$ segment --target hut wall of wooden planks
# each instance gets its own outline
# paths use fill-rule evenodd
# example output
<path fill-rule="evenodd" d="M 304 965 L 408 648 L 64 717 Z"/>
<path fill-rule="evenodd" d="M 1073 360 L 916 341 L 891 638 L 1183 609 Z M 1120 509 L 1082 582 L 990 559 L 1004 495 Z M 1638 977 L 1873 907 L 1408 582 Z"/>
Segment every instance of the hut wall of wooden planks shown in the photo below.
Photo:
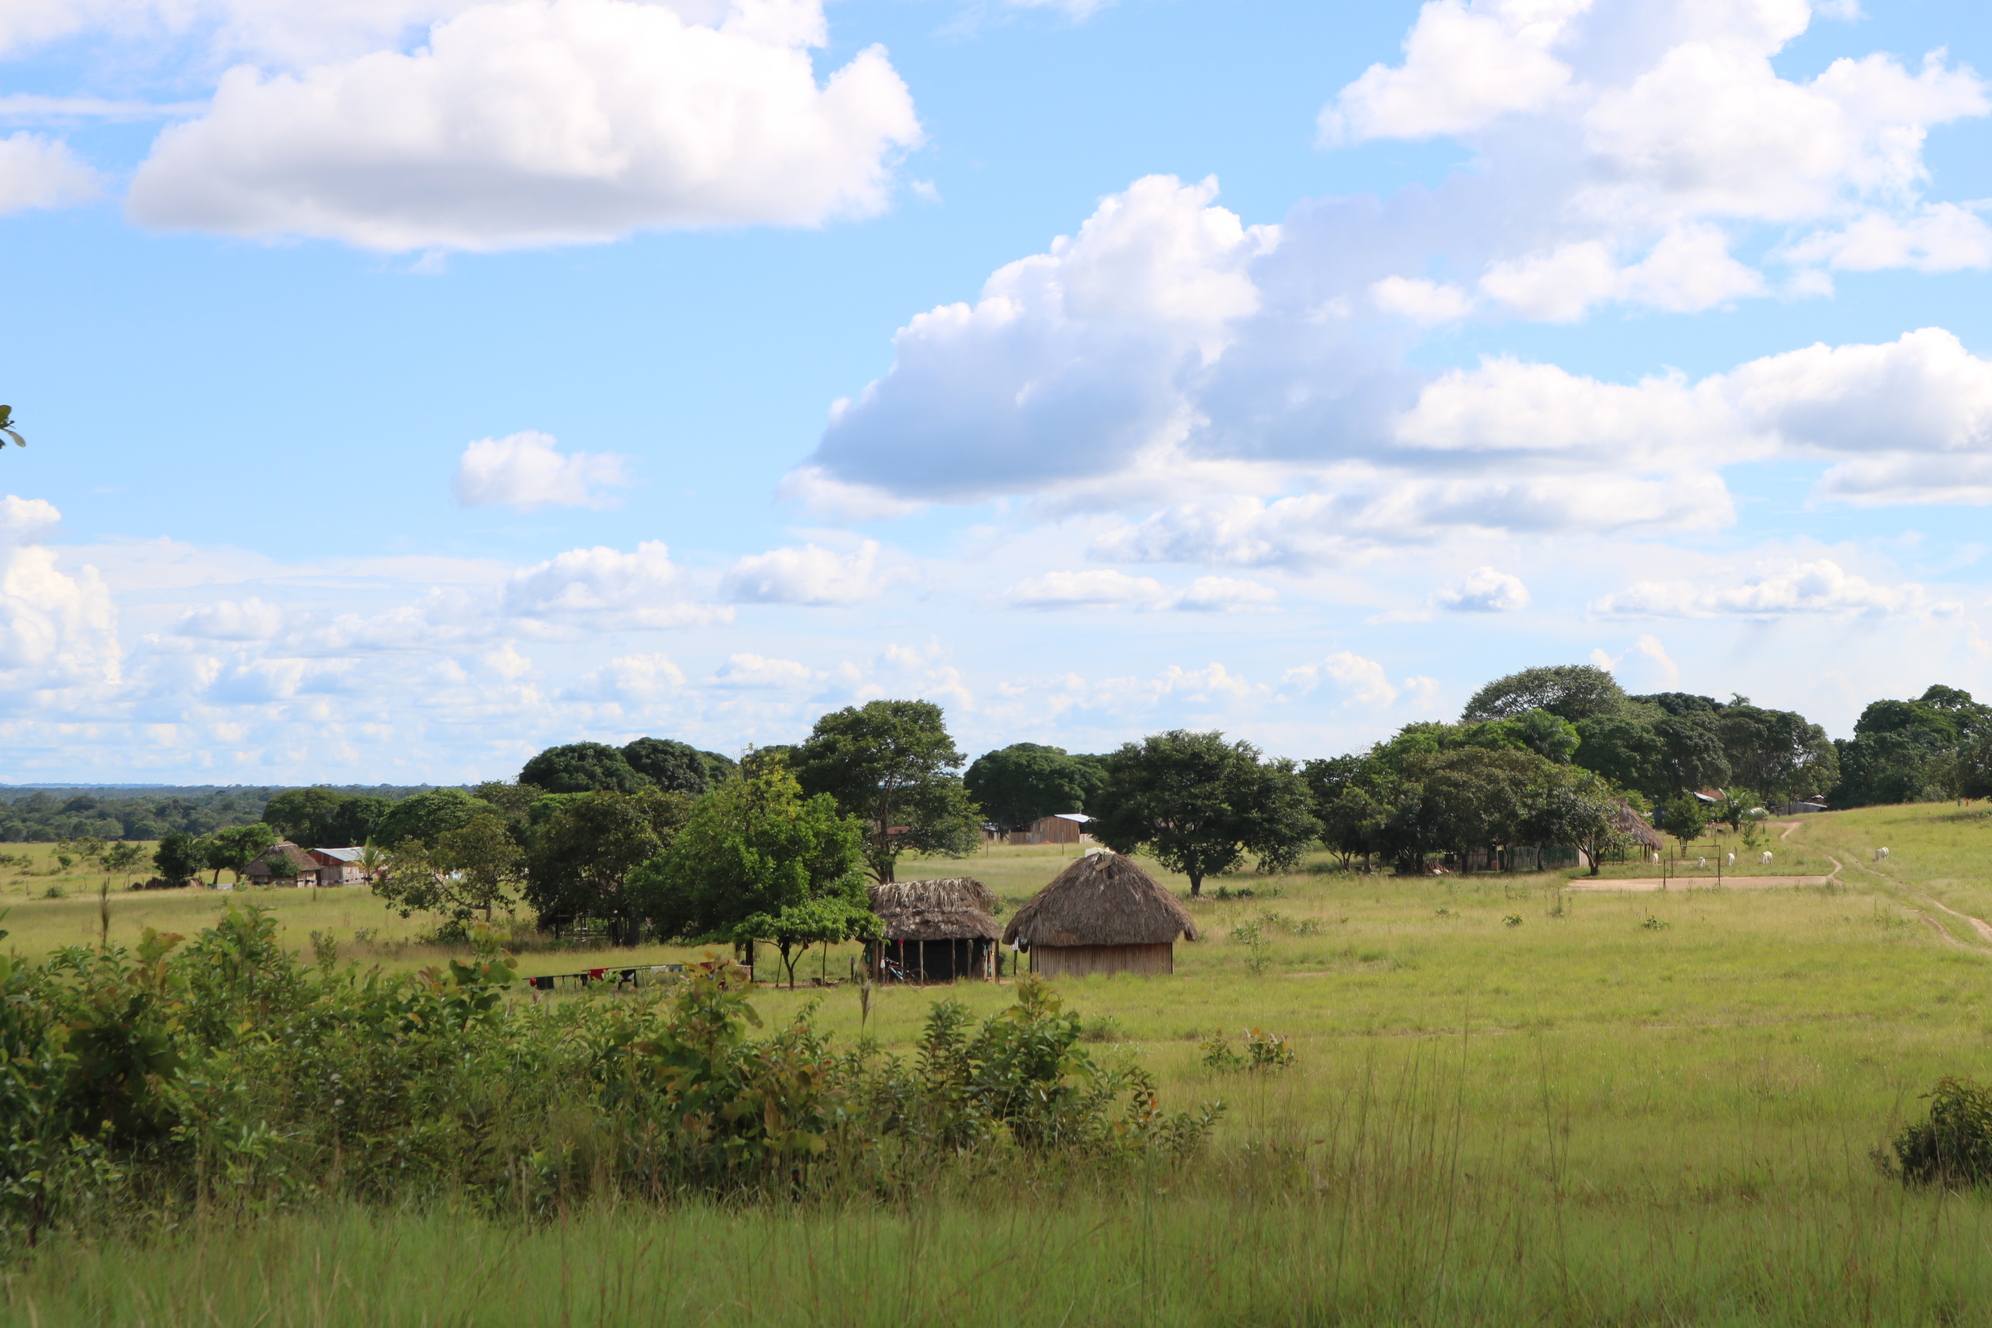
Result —
<path fill-rule="evenodd" d="M 1029 952 L 1031 972 L 1043 976 L 1081 976 L 1099 974 L 1171 975 L 1173 971 L 1173 942 L 1147 944 L 1054 946 L 1042 944 L 1034 945 Z"/>
<path fill-rule="evenodd" d="M 1128 857 L 1096 850 L 1072 863 L 1015 914 L 1003 933 L 1003 942 L 1019 946 L 1030 953 L 1032 971 L 1043 976 L 1106 973 L 1165 975 L 1173 973 L 1173 947 L 1177 938 L 1198 939 L 1194 922 L 1183 905 Z"/>

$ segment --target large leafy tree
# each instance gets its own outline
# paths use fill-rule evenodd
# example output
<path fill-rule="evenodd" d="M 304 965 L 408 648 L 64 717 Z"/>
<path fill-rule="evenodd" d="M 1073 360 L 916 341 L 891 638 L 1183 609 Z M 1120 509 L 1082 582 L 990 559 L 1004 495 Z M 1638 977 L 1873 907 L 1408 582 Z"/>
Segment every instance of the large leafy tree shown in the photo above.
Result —
<path fill-rule="evenodd" d="M 1097 797 L 1092 832 L 1101 842 L 1124 854 L 1145 846 L 1167 868 L 1190 878 L 1192 895 L 1200 895 L 1204 878 L 1233 869 L 1249 854 L 1256 854 L 1269 869 L 1292 863 L 1303 845 L 1320 832 L 1307 784 L 1290 762 L 1261 763 L 1258 749 L 1246 741 L 1226 742 L 1221 733 L 1173 730 L 1124 745 L 1108 758 L 1108 781 Z"/>
<path fill-rule="evenodd" d="M 205 866 L 206 860 L 204 847 L 195 836 L 181 832 L 172 832 L 163 837 L 154 852 L 154 862 L 159 875 L 167 881 L 176 884 L 184 883 L 197 875 Z"/>
<path fill-rule="evenodd" d="M 703 751 L 678 740 L 643 737 L 620 749 L 628 765 L 660 788 L 698 796 L 735 775 L 738 769 L 733 761 L 718 753 Z"/>
<path fill-rule="evenodd" d="M 968 767 L 963 783 L 985 816 L 1005 827 L 1027 824 L 1057 813 L 1083 812 L 1104 781 L 1104 770 L 1097 764 L 1070 756 L 1063 748 L 1032 743 L 1018 743 L 984 754 Z"/>
<path fill-rule="evenodd" d="M 580 793 L 602 791 L 633 793 L 648 786 L 651 782 L 632 766 L 623 751 L 603 743 L 579 742 L 547 748 L 527 762 L 517 780 L 518 784 L 535 786 L 551 793 Z"/>
<path fill-rule="evenodd" d="M 1833 745 L 1822 727 L 1812 723 L 1799 713 L 1758 708 L 1739 696 L 1719 711 L 1716 725 L 1734 781 L 1758 794 L 1779 798 L 1806 795 L 1833 787 L 1838 781 L 1838 759 Z"/>
<path fill-rule="evenodd" d="M 526 878 L 526 855 L 511 833 L 511 824 L 501 812 L 493 811 L 478 815 L 460 827 L 441 833 L 433 846 L 417 840 L 404 841 L 388 859 L 387 868 L 373 883 L 374 892 L 407 917 L 417 911 L 439 914 L 460 928 L 480 913 L 488 923 L 497 909 L 512 911 Z"/>
<path fill-rule="evenodd" d="M 1856 723 L 1854 740 L 1837 744 L 1841 780 L 1833 795 L 1834 805 L 1849 806 L 1902 802 L 1959 794 L 1970 754 L 1992 734 L 1992 708 L 1974 701 L 1967 691 L 1936 684 L 1915 700 L 1879 700 L 1870 704 Z"/>
<path fill-rule="evenodd" d="M 1660 738 L 1652 725 L 1631 717 L 1600 715 L 1577 722 L 1580 743 L 1573 757 L 1574 764 L 1592 771 L 1621 788 L 1637 790 L 1651 798 L 1663 791 L 1662 768 L 1664 749 Z"/>
<path fill-rule="evenodd" d="M 11 406 L 0 405 L 0 432 L 13 440 L 16 445 L 22 447 L 26 446 L 25 440 L 20 433 L 13 428 L 13 415 Z M 0 443 L 0 447 L 4 447 L 4 443 Z"/>
<path fill-rule="evenodd" d="M 977 841 L 977 810 L 956 771 L 965 761 L 946 729 L 941 707 L 925 701 L 880 700 L 824 715 L 792 755 L 791 766 L 803 793 L 830 795 L 843 814 L 857 818 L 864 826 L 869 872 L 880 882 L 893 881 L 897 857 L 909 850 L 958 856 L 969 851 Z"/>
<path fill-rule="evenodd" d="M 1714 712 L 1694 711 L 1664 717 L 1653 727 L 1660 746 L 1659 779 L 1669 799 L 1697 790 L 1720 787 L 1729 781 L 1730 771 Z"/>
<path fill-rule="evenodd" d="M 288 789 L 274 795 L 264 809 L 263 819 L 283 837 L 307 847 L 340 847 L 361 845 L 378 831 L 379 825 L 395 805 L 387 799 L 370 795 L 347 794 L 325 787 Z"/>
<path fill-rule="evenodd" d="M 812 901 L 839 901 L 857 908 L 865 907 L 865 829 L 857 819 L 842 814 L 830 794 L 805 795 L 795 776 L 777 761 L 759 773 L 724 784 L 700 800 L 668 847 L 631 874 L 628 887 L 634 906 L 659 936 L 691 940 L 743 940 L 740 929 L 750 918 L 767 919 Z M 760 938 L 779 939 L 764 927 Z"/>
<path fill-rule="evenodd" d="M 488 814 L 490 805 L 459 788 L 442 788 L 414 795 L 393 804 L 381 820 L 373 839 L 390 849 L 409 839 L 433 843 L 445 832 L 462 827 L 478 816 Z"/>
<path fill-rule="evenodd" d="M 1604 857 L 1624 847 L 1627 841 L 1614 816 L 1619 809 L 1612 787 L 1603 777 L 1583 768 L 1545 770 L 1529 791 L 1527 810 L 1520 827 L 1523 840 L 1541 845 L 1571 845 L 1583 851 L 1588 859 L 1590 875 L 1598 876 Z"/>
<path fill-rule="evenodd" d="M 537 911 L 541 926 L 557 930 L 582 917 L 606 922 L 613 944 L 632 945 L 639 937 L 642 914 L 625 883 L 642 863 L 659 856 L 674 839 L 693 805 L 684 794 L 648 789 L 635 794 L 603 790 L 567 801 L 538 828 L 528 854 L 529 877 L 524 897 Z"/>
<path fill-rule="evenodd" d="M 1470 699 L 1462 718 L 1468 722 L 1517 717 L 1531 710 L 1542 710 L 1573 723 L 1595 716 L 1619 713 L 1627 698 L 1608 670 L 1588 665 L 1565 665 L 1530 668 L 1504 677 L 1485 685 Z"/>
<path fill-rule="evenodd" d="M 229 870 L 237 881 L 241 880 L 249 864 L 274 845 L 278 838 L 276 828 L 264 822 L 218 830 L 202 838 L 204 866 L 214 872 L 214 883 L 218 884 L 221 870 Z"/>

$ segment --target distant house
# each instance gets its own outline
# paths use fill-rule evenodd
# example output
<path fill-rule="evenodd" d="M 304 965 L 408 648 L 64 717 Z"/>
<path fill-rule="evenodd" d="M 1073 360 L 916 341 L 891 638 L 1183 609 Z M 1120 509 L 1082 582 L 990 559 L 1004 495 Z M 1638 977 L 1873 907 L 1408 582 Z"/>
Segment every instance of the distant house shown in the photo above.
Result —
<path fill-rule="evenodd" d="M 1045 844 L 1089 844 L 1094 842 L 1092 836 L 1085 831 L 1085 827 L 1094 818 L 1082 813 L 1064 813 L 1047 816 L 1031 823 L 1023 829 L 1021 837 L 1013 833 L 1010 842 L 1030 845 Z"/>
<path fill-rule="evenodd" d="M 293 842 L 286 840 L 278 843 L 247 865 L 244 874 L 252 886 L 269 886 L 275 884 L 294 884 L 300 886 L 315 886 L 318 882 L 319 862 Z M 276 865 L 281 862 L 288 862 L 290 870 L 286 871 Z"/>
<path fill-rule="evenodd" d="M 251 885 L 291 884 L 300 887 L 332 886 L 365 883 L 365 873 L 358 863 L 361 850 L 357 848 L 305 849 L 287 840 L 279 843 L 246 866 L 244 875 Z M 282 875 L 273 865 L 280 860 L 288 862 L 295 871 Z"/>
<path fill-rule="evenodd" d="M 359 862 L 363 851 L 360 847 L 314 848 L 305 851 L 318 863 L 318 886 L 329 886 L 366 883 L 366 872 Z"/>

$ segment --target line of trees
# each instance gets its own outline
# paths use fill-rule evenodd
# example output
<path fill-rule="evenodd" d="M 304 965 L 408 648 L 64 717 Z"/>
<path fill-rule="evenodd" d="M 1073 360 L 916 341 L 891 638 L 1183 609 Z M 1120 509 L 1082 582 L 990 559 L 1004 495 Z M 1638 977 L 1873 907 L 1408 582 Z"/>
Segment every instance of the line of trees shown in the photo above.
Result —
<path fill-rule="evenodd" d="M 1095 839 L 1121 853 L 1145 849 L 1201 893 L 1205 880 L 1252 862 L 1262 871 L 1288 870 L 1316 843 L 1353 862 L 1423 872 L 1434 857 L 1496 862 L 1520 847 L 1581 848 L 1593 865 L 1624 846 L 1638 811 L 1672 833 L 1694 835 L 1710 815 L 1740 827 L 1757 804 L 1831 794 L 1835 804 L 1992 794 L 1992 710 L 1953 688 L 1933 687 L 1916 701 L 1871 704 L 1851 740 L 1836 744 L 1801 714 L 1684 693 L 1627 695 L 1604 669 L 1575 665 L 1526 669 L 1483 686 L 1456 723 L 1413 723 L 1364 752 L 1298 764 L 1215 732 L 1166 731 L 1096 756 L 1028 742 L 989 752 L 968 767 L 936 704 L 884 699 L 824 714 L 801 743 L 752 751 L 740 762 L 669 739 L 563 744 L 538 753 L 512 781 L 424 791 L 398 800 L 324 788 L 286 790 L 269 798 L 260 825 L 166 838 L 159 864 L 170 880 L 246 865 L 279 834 L 304 844 L 366 844 L 375 889 L 406 914 L 433 913 L 457 928 L 529 907 L 544 929 L 588 928 L 624 945 L 644 937 L 774 944 L 788 965 L 812 945 L 870 934 L 864 882 L 891 882 L 904 853 L 962 855 L 975 847 L 983 817 L 1014 826 L 1057 812 L 1087 811 Z M 1718 790 L 1713 809 L 1695 796 Z"/>

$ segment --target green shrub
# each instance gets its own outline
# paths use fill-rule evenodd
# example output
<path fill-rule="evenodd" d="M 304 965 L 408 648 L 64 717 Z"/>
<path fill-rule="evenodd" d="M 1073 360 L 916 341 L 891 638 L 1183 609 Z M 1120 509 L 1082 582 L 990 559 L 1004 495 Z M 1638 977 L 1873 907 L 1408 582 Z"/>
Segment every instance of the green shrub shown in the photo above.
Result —
<path fill-rule="evenodd" d="M 878 1055 L 867 1043 L 843 1052 L 812 1027 L 808 1008 L 786 1027 L 761 1035 L 744 970 L 722 964 L 662 987 L 534 1005 L 510 996 L 514 973 L 489 930 L 478 927 L 476 960 L 397 976 L 340 966 L 331 933 L 314 936 L 315 967 L 284 948 L 268 911 L 231 905 L 192 942 L 147 930 L 136 949 L 71 947 L 38 964 L 0 957 L 0 1244 L 52 1225 L 89 1232 L 143 1215 L 170 1222 L 195 1209 L 259 1212 L 341 1201 L 417 1206 L 438 1199 L 495 1212 L 552 1213 L 593 1196 L 667 1198 L 682 1194 L 879 1196 L 931 1184 L 943 1165 L 1114 1165 L 1136 1158 L 1182 1159 L 1202 1143 L 1217 1112 L 1164 1114 L 1151 1076 L 1128 1056 L 1097 1062 L 1078 1046 L 1083 1026 L 1041 982 L 1019 982 L 1016 1004 L 973 1029 L 960 1005 L 935 1006 L 916 1066 Z"/>
<path fill-rule="evenodd" d="M 1992 1180 L 1992 1089 L 1969 1080 L 1945 1076 L 1926 1096 L 1930 1103 L 1928 1120 L 1907 1126 L 1892 1140 L 1896 1166 L 1905 1184 L 1980 1185 Z"/>

